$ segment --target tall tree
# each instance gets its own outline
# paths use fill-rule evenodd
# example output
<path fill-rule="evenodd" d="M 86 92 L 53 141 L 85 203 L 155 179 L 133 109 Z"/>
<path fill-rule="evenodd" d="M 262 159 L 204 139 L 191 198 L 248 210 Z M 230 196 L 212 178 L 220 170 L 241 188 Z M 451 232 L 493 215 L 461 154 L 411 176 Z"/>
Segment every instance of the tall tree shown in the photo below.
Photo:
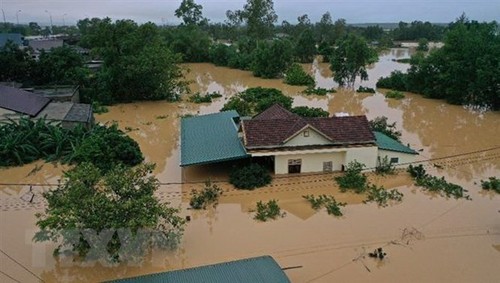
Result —
<path fill-rule="evenodd" d="M 144 164 L 132 169 L 119 165 L 105 174 L 90 163 L 83 163 L 66 173 L 61 184 L 54 190 L 43 193 L 48 205 L 44 214 L 37 214 L 37 225 L 41 230 L 35 234 L 34 241 L 52 241 L 60 243 L 54 254 L 64 252 L 63 248 L 69 248 L 77 257 L 120 261 L 141 256 L 151 245 L 173 248 L 177 246 L 183 233 L 184 220 L 178 215 L 178 210 L 160 203 L 153 193 L 158 189 L 158 180 L 150 175 L 155 165 Z"/>
<path fill-rule="evenodd" d="M 175 10 L 175 16 L 182 19 L 185 25 L 200 25 L 205 24 L 209 21 L 202 16 L 202 12 L 203 6 L 194 2 L 194 0 L 183 0 L 180 5 L 178 9 Z"/>
<path fill-rule="evenodd" d="M 333 44 L 334 42 L 334 34 L 333 36 L 334 26 L 333 21 L 330 13 L 328 12 L 327 12 L 321 16 L 320 22 L 316 24 L 317 36 L 317 41 L 321 43 L 321 42 L 325 42 L 327 44 Z"/>
<path fill-rule="evenodd" d="M 274 23 L 276 22 L 278 17 L 274 10 L 274 5 L 272 0 L 247 0 L 247 4 L 244 5 L 243 10 L 237 10 L 233 11 L 229 10 L 226 13 L 227 18 L 232 24 L 237 25 L 242 23 L 246 23 L 247 32 L 250 37 L 257 39 L 263 39 L 268 38 L 272 35 Z"/>
<path fill-rule="evenodd" d="M 295 48 L 295 56 L 299 62 L 304 63 L 310 63 L 314 60 L 314 56 L 317 54 L 316 45 L 313 33 L 311 29 L 307 27 L 300 35 L 296 43 Z"/>
<path fill-rule="evenodd" d="M 370 48 L 362 37 L 352 34 L 350 34 L 346 39 L 341 41 L 337 48 L 333 52 L 330 59 L 330 68 L 334 73 L 334 79 L 341 87 L 345 86 L 349 88 L 353 88 L 357 76 L 361 76 L 361 80 L 368 80 L 368 75 L 366 69 L 366 65 L 376 62 L 377 58 L 376 52 Z"/>

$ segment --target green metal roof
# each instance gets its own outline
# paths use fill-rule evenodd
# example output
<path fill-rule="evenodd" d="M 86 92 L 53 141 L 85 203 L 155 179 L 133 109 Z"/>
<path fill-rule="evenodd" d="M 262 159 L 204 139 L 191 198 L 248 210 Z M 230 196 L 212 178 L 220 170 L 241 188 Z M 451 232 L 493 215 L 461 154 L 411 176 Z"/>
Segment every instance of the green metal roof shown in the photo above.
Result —
<path fill-rule="evenodd" d="M 223 112 L 186 118 L 182 118 L 181 123 L 181 166 L 197 165 L 239 159 L 249 157 L 241 141 L 238 136 L 238 131 L 233 118 L 239 118 L 239 115 L 235 110 Z"/>
<path fill-rule="evenodd" d="M 263 256 L 259 257 L 251 258 L 240 260 L 180 270 L 168 272 L 146 275 L 132 278 L 116 280 L 109 282 L 124 283 L 139 283 L 143 282 L 154 283 L 199 283 L 197 282 L 209 283 L 290 283 L 290 281 L 273 258 L 269 256 Z"/>
<path fill-rule="evenodd" d="M 411 154 L 418 154 L 417 152 L 410 148 L 391 138 L 384 134 L 383 133 L 374 131 L 374 134 L 376 138 L 376 142 L 379 149 L 399 152 Z"/>

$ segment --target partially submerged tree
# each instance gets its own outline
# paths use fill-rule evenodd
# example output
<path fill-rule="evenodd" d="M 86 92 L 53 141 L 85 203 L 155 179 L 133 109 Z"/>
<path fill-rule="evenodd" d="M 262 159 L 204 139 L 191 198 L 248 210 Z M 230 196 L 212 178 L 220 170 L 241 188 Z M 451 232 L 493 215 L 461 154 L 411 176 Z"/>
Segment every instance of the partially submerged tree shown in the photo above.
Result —
<path fill-rule="evenodd" d="M 66 173 L 62 183 L 54 190 L 43 193 L 49 205 L 43 214 L 37 214 L 37 225 L 41 230 L 35 234 L 34 241 L 53 241 L 59 244 L 54 253 L 56 255 L 69 250 L 82 259 L 100 259 L 116 261 L 121 261 L 133 258 L 140 258 L 149 247 L 175 248 L 179 244 L 183 231 L 184 221 L 178 214 L 178 210 L 160 203 L 154 194 L 158 187 L 158 180 L 150 175 L 155 166 L 151 164 L 144 164 L 132 169 L 120 165 L 105 174 L 90 163 L 84 163 Z"/>
<path fill-rule="evenodd" d="M 388 118 L 384 116 L 379 116 L 381 117 L 377 117 L 374 119 L 369 121 L 370 127 L 372 131 L 378 131 L 395 140 L 400 141 L 401 133 L 401 131 L 398 131 L 396 127 L 396 122 L 392 123 L 388 123 Z"/>
<path fill-rule="evenodd" d="M 377 53 L 369 47 L 363 38 L 353 34 L 350 34 L 347 38 L 340 42 L 336 49 L 333 50 L 333 53 L 330 57 L 330 68 L 334 73 L 334 80 L 342 87 L 354 88 L 355 79 L 359 76 L 363 80 L 368 80 L 368 75 L 366 70 L 366 66 L 377 61 Z"/>
<path fill-rule="evenodd" d="M 279 89 L 269 88 L 255 87 L 257 88 L 250 88 L 230 98 L 228 102 L 224 106 L 220 111 L 235 110 L 242 116 L 250 116 L 262 112 L 274 104 L 279 104 L 286 109 L 290 110 L 292 105 L 293 99 L 290 97 L 284 95 Z"/>

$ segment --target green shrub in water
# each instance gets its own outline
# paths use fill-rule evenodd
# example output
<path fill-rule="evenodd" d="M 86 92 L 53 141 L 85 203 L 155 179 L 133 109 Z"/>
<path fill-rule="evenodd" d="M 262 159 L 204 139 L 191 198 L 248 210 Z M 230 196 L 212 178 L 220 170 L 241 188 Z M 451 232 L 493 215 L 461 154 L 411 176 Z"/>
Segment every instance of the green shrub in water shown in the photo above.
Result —
<path fill-rule="evenodd" d="M 237 168 L 230 173 L 230 183 L 232 184 L 238 189 L 252 190 L 256 188 L 262 187 L 270 183 L 272 179 L 269 172 L 266 168 L 254 163 L 248 165 L 241 168 Z"/>

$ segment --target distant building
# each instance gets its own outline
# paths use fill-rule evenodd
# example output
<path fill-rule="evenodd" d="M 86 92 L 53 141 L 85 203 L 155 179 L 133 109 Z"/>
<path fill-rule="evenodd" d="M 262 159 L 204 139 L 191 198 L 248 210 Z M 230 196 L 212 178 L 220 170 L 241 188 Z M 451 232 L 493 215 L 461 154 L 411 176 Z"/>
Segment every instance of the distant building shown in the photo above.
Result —
<path fill-rule="evenodd" d="M 24 39 L 22 35 L 18 33 L 0 33 L 0 48 L 3 48 L 8 41 L 12 41 L 15 44 L 19 46 L 21 46 L 23 45 L 23 41 Z"/>
<path fill-rule="evenodd" d="M 38 60 L 39 57 L 42 51 L 49 52 L 50 52 L 52 48 L 56 48 L 61 47 L 64 45 L 64 41 L 61 39 L 40 39 L 36 40 L 29 40 L 27 45 L 33 49 L 32 58 L 36 60 Z"/>
<path fill-rule="evenodd" d="M 0 85 L 0 121 L 5 121 L 10 119 L 17 120 L 23 117 L 28 117 L 32 119 L 45 119 L 52 122 L 60 123 L 63 128 L 72 128 L 80 124 L 88 128 L 94 124 L 94 120 L 92 106 L 88 104 L 75 103 L 71 102 L 57 102 L 50 98 L 21 89 Z"/>

